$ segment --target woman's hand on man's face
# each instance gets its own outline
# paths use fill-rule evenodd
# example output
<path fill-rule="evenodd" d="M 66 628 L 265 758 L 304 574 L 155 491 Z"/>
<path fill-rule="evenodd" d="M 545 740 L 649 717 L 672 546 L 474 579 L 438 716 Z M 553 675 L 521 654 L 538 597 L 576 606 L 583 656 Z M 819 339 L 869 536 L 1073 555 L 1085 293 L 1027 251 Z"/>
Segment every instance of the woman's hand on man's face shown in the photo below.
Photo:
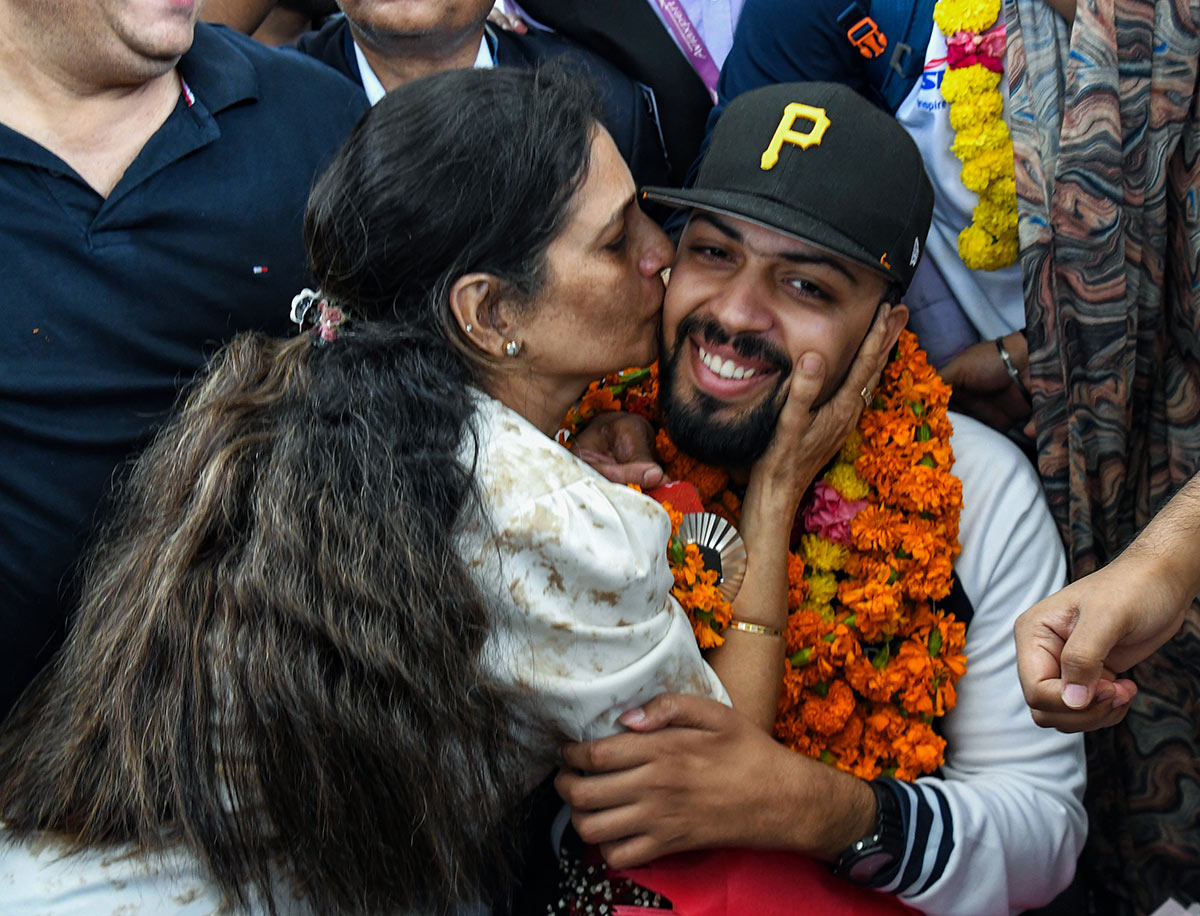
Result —
<path fill-rule="evenodd" d="M 891 334 L 888 318 L 891 307 L 885 303 L 881 307 L 840 387 L 822 406 L 814 407 L 823 385 L 827 369 L 821 357 L 814 353 L 804 353 L 797 362 L 790 379 L 788 396 L 781 411 L 770 446 L 751 471 L 752 484 L 757 476 L 763 491 L 793 501 L 790 511 L 793 516 L 799 500 L 819 471 L 832 459 L 853 430 L 867 402 L 867 398 L 877 385 L 890 348 Z"/>

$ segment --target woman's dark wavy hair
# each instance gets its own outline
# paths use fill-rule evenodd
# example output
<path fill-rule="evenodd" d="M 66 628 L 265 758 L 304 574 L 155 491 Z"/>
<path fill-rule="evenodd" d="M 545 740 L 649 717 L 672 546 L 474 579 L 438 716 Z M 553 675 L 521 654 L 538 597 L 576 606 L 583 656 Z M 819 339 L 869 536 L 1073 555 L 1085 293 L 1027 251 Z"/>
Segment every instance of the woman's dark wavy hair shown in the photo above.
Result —
<path fill-rule="evenodd" d="M 312 193 L 304 231 L 316 277 L 353 317 L 333 344 L 245 335 L 224 348 L 135 468 L 115 518 L 90 561 L 84 598 L 67 645 L 13 714 L 0 738 L 0 816 L 16 834 L 56 830 L 80 848 L 129 840 L 146 849 L 181 843 L 195 851 L 232 902 L 274 908 L 279 894 L 304 893 L 317 913 L 447 912 L 463 901 L 493 900 L 504 890 L 513 809 L 527 786 L 532 727 L 528 700 L 493 682 L 481 657 L 489 614 L 455 545 L 464 522 L 479 518 L 471 470 L 458 459 L 472 440 L 470 386 L 481 378 L 448 317 L 448 286 L 466 271 L 493 272 L 514 303 L 529 302 L 540 290 L 546 248 L 563 224 L 586 170 L 597 110 L 589 92 L 561 73 L 466 70 L 433 76 L 392 93 L 366 115 Z"/>

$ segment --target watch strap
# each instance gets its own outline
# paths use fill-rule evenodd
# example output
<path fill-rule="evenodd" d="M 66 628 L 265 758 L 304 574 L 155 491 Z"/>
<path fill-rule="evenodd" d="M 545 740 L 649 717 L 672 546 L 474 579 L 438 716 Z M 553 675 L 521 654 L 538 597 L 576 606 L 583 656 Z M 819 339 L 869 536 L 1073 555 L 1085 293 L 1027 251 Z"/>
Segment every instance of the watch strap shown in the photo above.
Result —
<path fill-rule="evenodd" d="M 891 779 L 880 778 L 867 782 L 876 800 L 876 821 L 870 831 L 843 851 L 832 868 L 833 874 L 864 886 L 876 888 L 885 886 L 893 881 L 903 863 L 907 842 L 907 836 L 901 804 L 895 790 L 890 787 Z"/>

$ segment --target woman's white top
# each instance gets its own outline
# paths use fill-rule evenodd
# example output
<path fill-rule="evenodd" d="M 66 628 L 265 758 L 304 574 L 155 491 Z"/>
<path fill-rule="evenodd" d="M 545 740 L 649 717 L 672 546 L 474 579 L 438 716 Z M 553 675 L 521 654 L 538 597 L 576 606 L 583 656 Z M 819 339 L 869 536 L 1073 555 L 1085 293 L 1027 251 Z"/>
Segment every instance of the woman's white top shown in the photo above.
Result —
<path fill-rule="evenodd" d="M 484 651 L 490 664 L 504 680 L 527 686 L 541 698 L 546 721 L 566 738 L 591 738 L 615 733 L 617 716 L 665 691 L 692 693 L 729 701 L 720 681 L 700 656 L 688 619 L 669 591 L 673 581 L 666 556 L 671 524 L 659 504 L 632 489 L 609 482 L 515 412 L 481 393 L 474 422 L 480 447 L 474 475 L 480 487 L 486 519 L 468 526 L 459 542 L 480 591 L 494 610 L 492 635 Z M 0 830 L 0 916 L 133 916 L 233 914 L 191 855 L 177 850 L 158 856 L 132 855 L 115 848 L 66 857 L 58 842 L 9 844 Z M 283 899 L 281 913 L 309 913 L 303 902 Z M 474 450 L 468 440 L 462 458 L 470 467 Z M 534 785 L 546 773 L 530 773 Z"/>
<path fill-rule="evenodd" d="M 670 535 L 669 517 L 657 502 L 629 487 L 612 483 L 515 412 L 490 397 L 479 394 L 477 420 L 479 447 L 475 476 L 489 517 L 463 534 L 461 551 L 494 614 L 488 660 L 505 680 L 528 687 L 543 699 L 544 716 L 569 739 L 600 738 L 620 730 L 615 721 L 622 713 L 667 690 L 729 700 L 713 670 L 702 659 L 687 616 L 669 591 L 674 581 L 665 552 Z M 471 461 L 469 442 L 461 460 Z"/>

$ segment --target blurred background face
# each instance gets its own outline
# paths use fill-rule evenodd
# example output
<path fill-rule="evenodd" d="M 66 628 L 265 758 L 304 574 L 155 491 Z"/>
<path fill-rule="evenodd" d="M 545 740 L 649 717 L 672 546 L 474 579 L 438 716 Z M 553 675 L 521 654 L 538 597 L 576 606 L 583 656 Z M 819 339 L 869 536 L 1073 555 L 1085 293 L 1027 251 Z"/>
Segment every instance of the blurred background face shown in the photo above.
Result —
<path fill-rule="evenodd" d="M 135 85 L 169 70 L 190 47 L 203 0 L 8 0 L 8 6 L 37 30 L 45 44 L 73 72 L 86 78 L 99 77 L 103 82 L 126 81 Z"/>
<path fill-rule="evenodd" d="M 339 0 L 339 5 L 349 19 L 358 27 L 366 32 L 393 37 L 415 38 L 432 37 L 440 33 L 453 34 L 480 28 L 485 21 L 493 5 L 493 0 Z"/>
<path fill-rule="evenodd" d="M 639 208 L 631 175 L 607 131 L 597 126 L 592 144 L 587 174 L 572 200 L 569 220 L 547 250 L 547 278 L 532 309 L 521 316 L 515 333 L 533 371 L 579 388 L 609 372 L 632 366 L 646 365 L 655 359 L 663 293 L 660 271 L 670 263 L 672 248 L 666 236 Z"/>
<path fill-rule="evenodd" d="M 671 273 L 664 306 L 660 398 L 669 433 L 683 450 L 708 463 L 735 466 L 751 464 L 767 447 L 784 401 L 792 365 L 806 352 L 818 352 L 826 362 L 826 380 L 818 403 L 823 403 L 839 385 L 870 326 L 887 285 L 883 277 L 868 268 L 800 240 L 746 220 L 697 210 L 685 228 Z"/>

